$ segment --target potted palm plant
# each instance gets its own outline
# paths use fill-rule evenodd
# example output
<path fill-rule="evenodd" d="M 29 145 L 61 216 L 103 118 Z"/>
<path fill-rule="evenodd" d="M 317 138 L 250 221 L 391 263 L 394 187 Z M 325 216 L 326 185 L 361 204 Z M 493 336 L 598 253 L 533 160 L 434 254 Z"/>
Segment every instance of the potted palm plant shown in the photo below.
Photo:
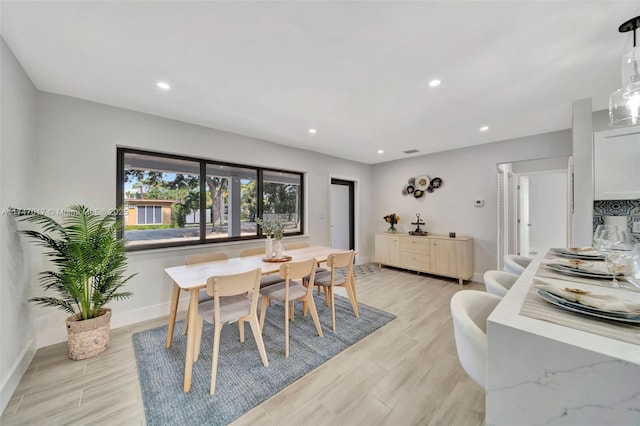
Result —
<path fill-rule="evenodd" d="M 40 285 L 46 291 L 57 292 L 57 297 L 38 296 L 28 300 L 40 305 L 55 307 L 73 315 L 66 319 L 69 348 L 69 358 L 76 360 L 89 358 L 105 351 L 109 342 L 111 309 L 105 307 L 109 301 L 128 298 L 133 294 L 121 289 L 135 274 L 125 277 L 127 262 L 123 239 L 119 235 L 120 222 L 115 210 L 103 215 L 82 205 L 74 205 L 64 212 L 64 219 L 61 223 L 39 212 L 20 212 L 23 221 L 40 225 L 42 231 L 30 230 L 21 231 L 47 250 L 43 253 L 49 257 L 56 269 L 41 272 Z"/>

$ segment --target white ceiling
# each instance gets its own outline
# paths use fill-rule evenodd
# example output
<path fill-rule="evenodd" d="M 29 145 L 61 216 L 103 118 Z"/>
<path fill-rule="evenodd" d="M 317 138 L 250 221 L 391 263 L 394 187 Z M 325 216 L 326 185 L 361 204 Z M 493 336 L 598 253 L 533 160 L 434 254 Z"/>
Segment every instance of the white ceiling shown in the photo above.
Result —
<path fill-rule="evenodd" d="M 631 33 L 620 34 L 617 29 L 622 22 L 640 14 L 640 2 L 606 1 L 538 1 L 308 2 L 223 2 L 1 1 L 1 34 L 39 90 L 67 95 L 229 131 L 370 164 L 408 157 L 402 150 L 418 149 L 417 155 L 570 128 L 572 101 L 592 97 L 594 111 L 608 108 L 608 94 L 620 86 L 620 60 L 623 52 L 633 46 Z M 173 89 L 164 93 L 155 86 L 160 79 L 169 82 Z M 443 81 L 438 88 L 429 88 L 428 82 L 435 77 Z M 490 132 L 478 132 L 481 125 L 490 125 Z M 312 126 L 318 134 L 307 133 Z"/>

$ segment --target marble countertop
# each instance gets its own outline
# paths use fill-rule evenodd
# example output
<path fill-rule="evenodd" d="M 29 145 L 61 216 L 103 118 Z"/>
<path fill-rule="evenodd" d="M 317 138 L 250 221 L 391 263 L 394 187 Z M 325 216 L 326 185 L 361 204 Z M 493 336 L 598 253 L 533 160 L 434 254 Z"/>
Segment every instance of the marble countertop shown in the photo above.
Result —
<path fill-rule="evenodd" d="M 535 273 L 545 256 L 546 250 L 536 255 L 529 266 L 488 318 L 488 323 L 498 324 L 545 338 L 550 339 L 614 358 L 640 365 L 640 345 L 634 344 L 556 324 L 549 322 L 520 315 L 520 311 L 527 295 L 532 285 Z M 548 309 L 555 309 L 551 305 Z M 640 334 L 640 325 L 637 330 Z"/>

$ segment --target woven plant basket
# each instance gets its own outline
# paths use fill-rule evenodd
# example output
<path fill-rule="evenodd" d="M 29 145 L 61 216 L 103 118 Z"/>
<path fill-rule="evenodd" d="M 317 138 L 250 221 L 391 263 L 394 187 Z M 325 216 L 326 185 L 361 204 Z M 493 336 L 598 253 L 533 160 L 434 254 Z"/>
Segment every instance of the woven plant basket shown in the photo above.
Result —
<path fill-rule="evenodd" d="M 110 330 L 111 309 L 106 308 L 101 310 L 99 316 L 91 319 L 79 321 L 76 315 L 67 318 L 66 323 L 68 335 L 68 340 L 69 358 L 73 360 L 80 360 L 89 358 L 98 355 L 106 350 L 109 342 Z"/>

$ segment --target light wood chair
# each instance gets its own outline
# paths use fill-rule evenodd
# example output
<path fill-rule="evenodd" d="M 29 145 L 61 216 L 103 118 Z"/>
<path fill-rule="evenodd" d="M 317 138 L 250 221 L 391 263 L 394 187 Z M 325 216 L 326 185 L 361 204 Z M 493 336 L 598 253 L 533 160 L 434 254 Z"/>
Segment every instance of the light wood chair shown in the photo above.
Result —
<path fill-rule="evenodd" d="M 327 263 L 328 271 L 316 274 L 314 281 L 310 281 L 312 285 L 324 288 L 325 298 L 326 302 L 331 306 L 332 320 L 332 330 L 336 332 L 335 307 L 335 287 L 340 286 L 345 288 L 349 297 L 356 318 L 359 318 L 359 314 L 355 290 L 355 281 L 353 271 L 353 264 L 355 256 L 355 251 L 352 250 L 348 251 L 338 252 L 327 255 Z M 337 268 L 346 268 L 346 275 L 344 278 L 337 275 Z"/>
<path fill-rule="evenodd" d="M 264 246 L 260 247 L 252 247 L 241 250 L 239 256 L 242 257 L 258 255 L 263 255 L 267 252 Z"/>
<path fill-rule="evenodd" d="M 241 325 L 245 320 L 249 323 L 264 366 L 269 366 L 260 326 L 258 321 L 257 310 L 261 271 L 259 267 L 251 271 L 231 275 L 210 277 L 207 281 L 206 293 L 214 299 L 198 304 L 198 320 L 196 324 L 196 340 L 195 361 L 197 361 L 200 353 L 204 320 L 214 325 L 212 365 L 211 372 L 210 394 L 214 394 L 216 385 L 217 368 L 219 352 L 221 330 L 224 324 L 237 320 Z M 240 327 L 240 341 L 244 343 L 244 327 Z"/>
<path fill-rule="evenodd" d="M 284 281 L 276 274 L 266 275 L 261 277 L 260 282 L 260 287 L 263 288 L 275 284 L 279 283 Z M 262 254 L 263 255 L 267 252 L 264 246 L 261 247 L 254 247 L 243 249 L 240 253 L 240 257 L 253 256 Z"/>
<path fill-rule="evenodd" d="M 486 389 L 486 356 L 487 345 L 486 322 L 488 317 L 502 299 L 501 297 L 481 291 L 463 290 L 454 294 L 450 302 L 450 306 L 453 322 L 456 347 L 459 360 L 464 370 L 477 384 Z"/>
<path fill-rule="evenodd" d="M 319 320 L 312 293 L 313 286 L 303 286 L 302 279 L 309 274 L 312 282 L 315 278 L 316 260 L 312 258 L 305 260 L 285 263 L 280 266 L 279 275 L 284 281 L 280 283 L 264 288 L 260 290 L 262 296 L 260 314 L 260 328 L 264 329 L 265 314 L 270 301 L 273 300 L 282 302 L 284 306 L 285 334 L 285 356 L 289 357 L 289 321 L 294 319 L 294 300 L 302 301 L 304 305 L 303 309 L 309 309 L 319 336 L 323 337 L 322 331 Z"/>
<path fill-rule="evenodd" d="M 209 262 L 229 259 L 229 255 L 225 252 L 217 252 L 215 253 L 209 253 L 197 255 L 190 256 L 185 259 L 185 265 L 190 265 Z M 199 304 L 206 301 L 214 299 L 207 294 L 206 290 L 201 290 L 199 293 Z M 188 322 L 186 319 L 183 328 L 183 334 L 187 335 L 188 331 Z M 187 313 L 187 318 L 189 318 L 189 309 Z"/>
<path fill-rule="evenodd" d="M 307 248 L 310 246 L 308 242 L 293 242 L 295 243 L 290 243 L 285 245 L 285 250 L 291 250 L 301 248 Z"/>
<path fill-rule="evenodd" d="M 488 293 L 503 297 L 504 297 L 519 277 L 519 275 L 514 274 L 504 271 L 491 270 L 485 272 L 483 276 L 486 290 Z"/>

